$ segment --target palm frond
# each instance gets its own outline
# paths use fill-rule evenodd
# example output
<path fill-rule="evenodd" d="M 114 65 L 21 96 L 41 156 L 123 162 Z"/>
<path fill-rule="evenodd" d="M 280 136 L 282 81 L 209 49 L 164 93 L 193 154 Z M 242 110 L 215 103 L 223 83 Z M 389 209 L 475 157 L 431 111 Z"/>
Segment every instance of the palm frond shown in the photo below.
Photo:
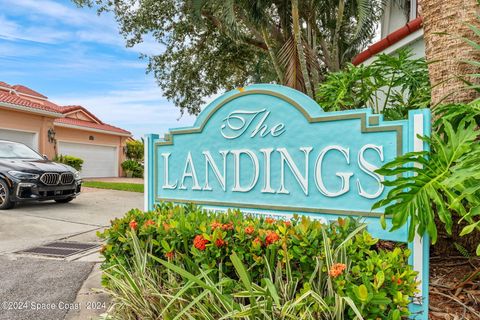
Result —
<path fill-rule="evenodd" d="M 284 69 L 284 77 L 283 81 L 285 85 L 289 86 L 303 92 L 305 90 L 305 86 L 301 69 L 300 63 L 298 57 L 297 47 L 294 39 L 292 35 L 283 45 L 279 51 L 278 56 L 279 63 L 281 64 Z"/>

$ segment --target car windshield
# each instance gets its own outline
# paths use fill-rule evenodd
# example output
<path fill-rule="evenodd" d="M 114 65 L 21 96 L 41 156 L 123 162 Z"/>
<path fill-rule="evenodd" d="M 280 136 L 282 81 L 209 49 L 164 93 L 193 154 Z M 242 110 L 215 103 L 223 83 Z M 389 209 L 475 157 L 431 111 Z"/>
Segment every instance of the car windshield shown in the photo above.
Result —
<path fill-rule="evenodd" d="M 44 158 L 28 147 L 24 145 L 19 143 L 0 141 L 0 159 L 42 159 Z"/>

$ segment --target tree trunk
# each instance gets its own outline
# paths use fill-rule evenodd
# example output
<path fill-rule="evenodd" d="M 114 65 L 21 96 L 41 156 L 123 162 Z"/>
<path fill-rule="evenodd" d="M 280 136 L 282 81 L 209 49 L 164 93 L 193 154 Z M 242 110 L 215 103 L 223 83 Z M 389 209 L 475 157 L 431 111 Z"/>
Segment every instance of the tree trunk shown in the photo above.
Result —
<path fill-rule="evenodd" d="M 306 94 L 310 97 L 314 99 L 313 91 L 308 72 L 303 42 L 298 9 L 298 0 L 292 0 L 292 31 L 296 46 L 297 46 L 297 53 L 301 70 L 303 76 Z"/>
<path fill-rule="evenodd" d="M 468 103 L 480 95 L 474 90 L 468 89 L 466 84 L 462 79 L 478 84 L 478 80 L 467 75 L 480 73 L 478 68 L 463 61 L 480 61 L 480 51 L 473 48 L 463 38 L 479 42 L 473 31 L 469 29 L 468 25 L 480 26 L 477 16 L 479 9 L 478 0 L 450 0 L 446 1 L 436 0 L 420 0 L 420 13 L 423 18 L 423 27 L 427 62 L 429 63 L 429 76 L 432 87 L 432 108 L 441 103 Z M 431 253 L 439 256 L 466 254 L 465 250 L 470 254 L 474 254 L 476 247 L 480 240 L 480 232 L 475 231 L 464 237 L 458 236 L 466 223 L 457 224 L 461 217 L 453 215 L 454 225 L 452 229 L 452 235 L 448 235 L 442 222 L 435 216 L 438 232 L 438 240 Z"/>
<path fill-rule="evenodd" d="M 276 72 L 279 84 L 282 84 L 284 77 L 278 61 L 276 53 L 274 51 L 270 41 L 269 36 L 266 31 L 265 28 L 262 28 L 262 33 L 265 43 L 267 46 L 269 55 L 272 63 Z"/>
<path fill-rule="evenodd" d="M 458 102 L 468 102 L 479 96 L 477 92 L 466 88 L 466 83 L 459 78 L 463 77 L 469 81 L 475 81 L 465 75 L 478 73 L 478 69 L 462 61 L 469 60 L 479 61 L 480 52 L 471 47 L 463 38 L 474 39 L 474 34 L 466 24 L 479 25 L 477 17 L 479 5 L 476 0 L 450 0 L 446 1 L 436 0 L 420 0 L 421 15 L 423 19 L 423 24 L 426 54 L 426 58 L 429 63 L 429 75 L 432 88 L 432 107 L 439 103 Z"/>

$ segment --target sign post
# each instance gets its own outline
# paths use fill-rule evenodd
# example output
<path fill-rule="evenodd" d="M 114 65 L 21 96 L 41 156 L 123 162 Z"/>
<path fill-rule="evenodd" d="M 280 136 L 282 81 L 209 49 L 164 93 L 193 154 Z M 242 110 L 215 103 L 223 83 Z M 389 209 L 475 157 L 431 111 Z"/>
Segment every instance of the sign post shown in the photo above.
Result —
<path fill-rule="evenodd" d="M 408 120 L 384 121 L 381 115 L 373 114 L 370 109 L 365 109 L 325 113 L 317 103 L 299 91 L 279 85 L 261 84 L 228 92 L 215 100 L 202 111 L 192 127 L 173 129 L 163 138 L 147 134 L 145 142 L 146 175 L 145 186 L 145 208 L 150 211 L 157 202 L 166 201 L 180 203 L 194 203 L 213 209 L 239 208 L 247 212 L 288 216 L 294 213 L 308 215 L 316 219 L 330 220 L 346 216 L 363 217 L 371 234 L 381 239 L 408 243 L 408 224 L 393 233 L 381 228 L 379 218 L 383 213 L 381 209 L 371 210 L 372 205 L 386 195 L 388 191 L 381 183 L 385 178 L 374 171 L 382 165 L 407 152 L 424 150 L 427 146 L 417 135 L 430 135 L 430 114 L 428 109 L 410 111 Z M 413 319 L 428 319 L 428 238 L 418 239 L 407 245 L 413 251 L 409 262 L 419 274 L 419 278 L 422 282 L 419 297 L 412 302 L 411 309 L 415 314 Z"/>

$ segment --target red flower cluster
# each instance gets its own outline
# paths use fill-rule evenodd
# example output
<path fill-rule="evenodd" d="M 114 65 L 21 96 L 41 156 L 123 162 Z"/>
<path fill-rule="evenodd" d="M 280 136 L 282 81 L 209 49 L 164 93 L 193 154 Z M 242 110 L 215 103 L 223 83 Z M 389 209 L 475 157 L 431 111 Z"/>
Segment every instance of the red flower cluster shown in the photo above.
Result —
<path fill-rule="evenodd" d="M 222 226 L 222 230 L 226 231 L 229 230 L 233 230 L 234 228 L 234 227 L 232 222 L 227 223 L 229 224 L 223 224 Z"/>
<path fill-rule="evenodd" d="M 206 249 L 206 245 L 208 242 L 202 235 L 199 235 L 195 236 L 193 243 L 195 247 L 196 248 L 202 251 Z"/>
<path fill-rule="evenodd" d="M 222 223 L 215 221 L 211 223 L 211 229 L 214 230 L 218 228 L 221 228 L 222 227 Z"/>
<path fill-rule="evenodd" d="M 251 235 L 254 231 L 254 227 L 252 226 L 247 226 L 245 229 L 245 233 Z"/>
<path fill-rule="evenodd" d="M 279 235 L 273 231 L 269 230 L 267 232 L 266 240 L 266 244 L 269 245 L 274 243 L 280 239 Z"/>
<path fill-rule="evenodd" d="M 171 252 L 168 252 L 164 255 L 169 259 L 173 259 L 174 255 L 174 251 L 169 251 Z"/>
<path fill-rule="evenodd" d="M 341 263 L 336 263 L 334 264 L 333 264 L 329 272 L 329 275 L 334 278 L 335 278 L 342 274 L 345 269 L 346 269 L 346 265 Z"/>
<path fill-rule="evenodd" d="M 155 224 L 156 223 L 152 220 L 151 219 L 147 220 L 144 224 L 144 227 L 154 226 Z"/>
<path fill-rule="evenodd" d="M 226 245 L 226 240 L 225 242 L 222 238 L 218 238 L 215 242 L 215 245 L 218 247 L 222 247 Z"/>
<path fill-rule="evenodd" d="M 211 229 L 214 230 L 218 228 L 220 228 L 225 231 L 228 230 L 233 230 L 234 228 L 233 224 L 234 223 L 230 222 L 226 224 L 223 224 L 217 221 L 215 221 L 211 223 Z"/>
<path fill-rule="evenodd" d="M 289 221 L 284 221 L 284 224 L 287 228 L 291 226 L 291 222 Z"/>
<path fill-rule="evenodd" d="M 275 223 L 275 219 L 268 217 L 265 219 L 265 222 L 268 224 L 273 224 Z"/>
<path fill-rule="evenodd" d="M 165 230 L 166 231 L 167 231 L 172 227 L 167 223 L 163 223 L 163 227 Z"/>
<path fill-rule="evenodd" d="M 138 226 L 137 222 L 135 220 L 131 220 L 133 221 L 130 221 L 129 226 L 132 230 L 136 230 Z"/>

